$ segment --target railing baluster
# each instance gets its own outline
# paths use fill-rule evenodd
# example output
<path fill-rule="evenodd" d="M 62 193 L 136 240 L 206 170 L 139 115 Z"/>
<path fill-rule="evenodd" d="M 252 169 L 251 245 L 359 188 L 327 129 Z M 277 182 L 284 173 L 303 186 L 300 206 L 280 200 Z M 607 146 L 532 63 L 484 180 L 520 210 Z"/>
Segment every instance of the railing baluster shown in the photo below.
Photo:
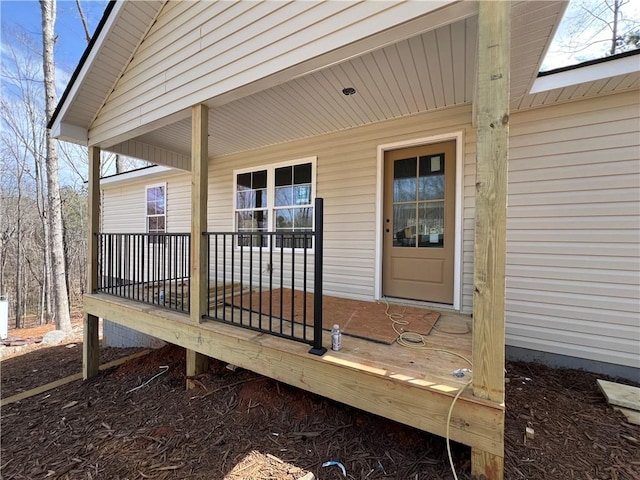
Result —
<path fill-rule="evenodd" d="M 323 289 L 323 198 L 316 198 L 314 208 L 314 236 L 315 243 L 314 266 L 314 332 L 313 345 L 310 353 L 318 355 L 322 355 L 327 351 L 322 345 L 322 337 L 323 307 L 322 303 Z"/>
<path fill-rule="evenodd" d="M 239 309 L 240 317 L 240 325 L 243 325 L 244 300 L 243 294 L 244 294 L 243 282 L 244 276 L 244 236 L 238 236 L 238 241 L 240 253 L 240 264 L 239 268 L 240 276 L 240 302 L 241 308 Z"/>
<path fill-rule="evenodd" d="M 270 265 L 269 274 L 269 332 L 273 331 L 273 249 L 275 238 L 273 235 L 268 236 L 269 242 L 269 261 Z"/>
<path fill-rule="evenodd" d="M 263 236 L 261 232 L 258 237 L 259 241 L 259 295 L 258 299 L 259 305 L 258 309 L 259 313 L 258 320 L 259 318 L 259 328 L 262 330 L 263 313 L 262 308 L 262 298 L 263 276 L 262 266 L 263 262 L 263 250 L 262 246 L 263 242 Z"/>
<path fill-rule="evenodd" d="M 291 315 L 290 319 L 291 327 L 291 336 L 294 336 L 295 302 L 295 254 L 296 256 L 295 247 L 295 237 L 292 233 L 291 242 Z"/>
<path fill-rule="evenodd" d="M 218 270 L 219 260 L 218 238 L 217 233 L 214 237 L 215 257 L 214 271 L 215 287 L 215 317 L 218 318 L 219 298 L 218 284 L 219 274 Z M 223 307 L 224 309 L 224 304 Z"/>
<path fill-rule="evenodd" d="M 302 328 L 303 334 L 303 339 L 307 341 L 307 285 L 308 263 L 307 235 L 308 233 L 304 232 L 303 241 L 303 306 L 303 324 Z"/>
<path fill-rule="evenodd" d="M 223 277 L 223 294 L 226 299 L 227 291 L 226 282 L 227 274 L 227 270 L 226 266 L 227 262 L 226 245 L 227 240 L 226 239 L 226 234 L 223 234 L 222 239 L 223 237 L 223 273 L 222 271 Z M 223 307 L 223 320 L 226 320 L 226 313 L 227 309 Z M 231 300 L 233 305 L 233 297 Z M 232 308 L 233 311 L 233 306 Z"/>
<path fill-rule="evenodd" d="M 252 323 L 253 309 L 253 246 L 255 235 L 255 233 L 250 233 L 249 261 L 249 325 L 253 324 Z"/>
<path fill-rule="evenodd" d="M 203 233 L 204 238 L 203 239 L 206 243 L 206 262 L 207 274 L 206 279 L 207 291 L 206 293 L 207 303 L 205 311 L 207 316 L 211 315 L 210 314 L 211 292 L 211 286 L 210 263 L 210 257 L 211 259 L 210 250 L 210 237 L 205 233 Z"/>
<path fill-rule="evenodd" d="M 284 283 L 284 250 L 285 246 L 284 241 L 284 236 L 282 233 L 280 236 L 280 296 L 279 313 L 280 317 L 279 328 L 279 333 L 282 334 L 283 332 L 283 316 L 284 312 L 283 305 Z"/>

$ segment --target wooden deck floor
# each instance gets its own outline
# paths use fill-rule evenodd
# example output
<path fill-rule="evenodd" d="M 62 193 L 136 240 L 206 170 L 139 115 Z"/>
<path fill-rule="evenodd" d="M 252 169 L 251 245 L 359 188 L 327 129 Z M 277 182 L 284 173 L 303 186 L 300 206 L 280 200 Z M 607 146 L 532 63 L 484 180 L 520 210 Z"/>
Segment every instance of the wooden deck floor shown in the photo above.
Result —
<path fill-rule="evenodd" d="M 422 348 L 407 348 L 398 344 L 386 345 L 348 336 L 343 337 L 343 349 L 338 352 L 329 351 L 322 357 L 308 354 L 309 345 L 213 321 L 194 324 L 188 315 L 103 294 L 85 295 L 85 310 L 92 314 L 215 358 L 256 372 L 312 392 L 438 435 L 445 436 L 449 408 L 455 396 L 470 380 L 468 372 L 462 379 L 452 375 L 455 370 L 471 367 L 461 356 L 471 359 L 471 317 L 443 311 L 437 325 L 425 339 Z M 450 424 L 450 439 L 498 455 L 503 455 L 504 406 L 473 397 L 468 387 L 456 402 Z M 330 347 L 330 332 L 324 332 L 323 344 Z"/>

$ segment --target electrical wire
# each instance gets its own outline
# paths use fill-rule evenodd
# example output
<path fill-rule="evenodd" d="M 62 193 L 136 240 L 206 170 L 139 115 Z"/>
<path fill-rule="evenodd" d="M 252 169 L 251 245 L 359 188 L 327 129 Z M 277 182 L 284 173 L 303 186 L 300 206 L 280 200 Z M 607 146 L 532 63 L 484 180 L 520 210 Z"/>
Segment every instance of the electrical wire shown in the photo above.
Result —
<path fill-rule="evenodd" d="M 164 365 L 166 366 L 162 366 L 158 367 L 163 371 L 161 371 L 140 385 L 131 389 L 126 392 L 127 394 L 137 390 L 146 386 L 153 380 L 158 377 L 165 373 L 169 370 L 169 365 Z"/>
<path fill-rule="evenodd" d="M 403 347 L 423 351 L 429 351 L 440 352 L 450 354 L 460 358 L 466 362 L 472 367 L 472 361 L 463 355 L 446 349 L 432 347 L 428 347 L 425 336 L 419 333 L 401 329 L 398 327 L 410 325 L 408 321 L 404 320 L 405 307 L 402 313 L 389 313 L 390 305 L 384 297 L 382 300 L 386 306 L 385 313 L 392 323 L 392 328 L 398 336 L 395 341 Z M 452 414 L 455 404 L 466 388 L 471 384 L 472 380 L 470 378 L 458 391 L 452 401 L 448 411 L 446 423 L 446 434 L 445 438 L 447 447 L 447 451 L 450 467 L 455 480 L 459 480 L 453 462 L 450 445 L 450 427 Z M 467 325 L 467 331 L 463 332 L 448 332 L 443 330 L 435 329 L 443 333 L 458 334 L 465 334 L 471 332 Z"/>

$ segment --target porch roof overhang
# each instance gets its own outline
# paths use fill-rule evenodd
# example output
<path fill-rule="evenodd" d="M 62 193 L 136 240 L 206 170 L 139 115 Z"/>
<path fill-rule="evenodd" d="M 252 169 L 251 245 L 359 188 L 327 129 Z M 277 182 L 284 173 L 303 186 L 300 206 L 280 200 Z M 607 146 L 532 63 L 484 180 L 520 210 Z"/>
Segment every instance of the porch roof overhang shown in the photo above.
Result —
<path fill-rule="evenodd" d="M 474 102 L 477 49 L 477 4 L 473 2 L 431 2 L 430 7 L 414 17 L 409 14 L 396 24 L 386 24 L 380 30 L 295 63 L 283 64 L 279 70 L 247 83 L 230 84 L 229 88 L 213 96 L 189 97 L 192 104 L 202 103 L 209 107 L 209 156 L 214 157 L 324 134 L 430 110 L 440 109 Z M 176 104 L 174 110 L 160 118 L 141 115 L 132 122 L 136 126 L 123 131 L 104 132 L 97 138 L 92 136 L 93 127 L 139 46 L 166 2 L 118 2 L 111 3 L 99 30 L 72 79 L 50 124 L 53 134 L 61 139 L 82 144 L 99 145 L 102 149 L 186 170 L 190 170 L 191 126 L 189 106 Z M 526 103 L 545 54 L 566 7 L 565 1 L 523 2 L 513 4 L 511 26 L 511 105 L 514 110 Z M 346 97 L 341 90 L 352 86 L 357 92 Z M 127 35 L 117 33 L 125 27 Z M 104 65 L 111 66 L 107 75 Z"/>

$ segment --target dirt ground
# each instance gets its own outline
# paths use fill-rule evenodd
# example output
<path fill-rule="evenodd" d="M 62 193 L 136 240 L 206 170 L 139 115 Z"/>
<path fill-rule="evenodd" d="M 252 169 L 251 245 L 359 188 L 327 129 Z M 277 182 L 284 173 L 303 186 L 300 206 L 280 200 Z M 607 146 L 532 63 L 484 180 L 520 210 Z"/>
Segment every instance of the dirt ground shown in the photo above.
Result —
<path fill-rule="evenodd" d="M 87 382 L 78 381 L 2 408 L 0 474 L 3 479 L 207 479 L 212 480 L 268 479 L 299 480 L 310 471 L 320 480 L 344 479 L 338 466 L 321 466 L 326 461 L 342 461 L 349 479 L 393 479 L 404 480 L 453 479 L 443 439 L 337 403 L 241 369 L 233 371 L 213 359 L 208 373 L 198 377 L 196 390 L 185 391 L 185 350 L 168 346 L 104 372 Z M 505 479 L 583 479 L 640 480 L 640 427 L 628 424 L 622 415 L 609 408 L 595 382 L 597 375 L 572 370 L 556 370 L 535 364 L 513 363 L 507 364 L 507 391 Z M 1 360 L 2 394 L 46 383 L 81 368 L 80 343 L 73 347 L 36 348 Z M 453 443 L 453 458 L 459 479 L 470 479 L 470 449 Z M 534 439 L 524 439 L 527 425 L 535 430 Z"/>

